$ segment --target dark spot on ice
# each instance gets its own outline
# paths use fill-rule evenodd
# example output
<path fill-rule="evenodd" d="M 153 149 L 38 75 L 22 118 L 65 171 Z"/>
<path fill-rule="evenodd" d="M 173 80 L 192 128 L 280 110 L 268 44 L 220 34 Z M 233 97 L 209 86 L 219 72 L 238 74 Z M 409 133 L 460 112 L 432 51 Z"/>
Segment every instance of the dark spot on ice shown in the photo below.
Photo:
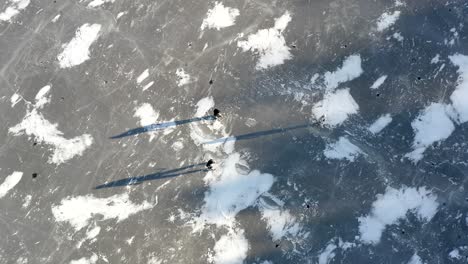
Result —
<path fill-rule="evenodd" d="M 278 248 L 279 246 L 279 244 L 276 244 L 275 247 Z"/>
<path fill-rule="evenodd" d="M 347 48 L 347 45 L 345 43 L 344 48 Z"/>
<path fill-rule="evenodd" d="M 446 206 L 446 204 L 447 203 L 443 202 L 443 206 Z"/>
<path fill-rule="evenodd" d="M 421 77 L 419 76 L 416 78 L 419 80 L 421 80 Z"/>
<path fill-rule="evenodd" d="M 447 10 L 450 12 L 453 10 L 450 8 Z"/>
<path fill-rule="evenodd" d="M 34 141 L 33 146 L 36 146 L 37 144 L 37 142 L 35 142 Z"/>
<path fill-rule="evenodd" d="M 37 173 L 32 173 L 32 178 L 35 178 L 39 175 Z"/>
<path fill-rule="evenodd" d="M 190 41 L 188 44 L 189 47 L 192 47 L 192 43 Z"/>
<path fill-rule="evenodd" d="M 64 101 L 64 97 L 59 98 L 63 101 Z"/>
<path fill-rule="evenodd" d="M 457 238 L 460 239 L 461 239 L 461 235 L 458 235 Z"/>
<path fill-rule="evenodd" d="M 405 234 L 405 231 L 403 230 L 402 229 L 401 234 Z"/>
<path fill-rule="evenodd" d="M 106 80 L 103 82 L 106 84 L 109 82 Z"/>
<path fill-rule="evenodd" d="M 416 58 L 412 58 L 411 60 L 412 62 L 416 62 Z"/>
<path fill-rule="evenodd" d="M 292 48 L 296 48 L 297 47 L 294 43 L 292 46 Z"/>
<path fill-rule="evenodd" d="M 211 78 L 209 81 L 210 86 L 211 85 L 213 84 L 213 80 Z"/>
<path fill-rule="evenodd" d="M 380 93 L 377 93 L 376 96 L 379 97 L 380 95 Z"/>
<path fill-rule="evenodd" d="M 306 207 L 309 208 L 310 208 L 309 204 L 307 204 Z"/>

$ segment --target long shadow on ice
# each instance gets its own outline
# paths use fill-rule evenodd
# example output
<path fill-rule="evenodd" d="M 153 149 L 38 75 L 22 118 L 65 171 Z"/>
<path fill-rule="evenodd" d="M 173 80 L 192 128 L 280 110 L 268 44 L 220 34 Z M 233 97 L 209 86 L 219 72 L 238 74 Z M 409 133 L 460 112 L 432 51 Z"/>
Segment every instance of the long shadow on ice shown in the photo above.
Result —
<path fill-rule="evenodd" d="M 221 138 L 210 141 L 205 142 L 202 144 L 217 144 L 226 142 L 230 141 L 234 141 L 251 139 L 259 137 L 264 136 L 275 134 L 282 133 L 293 130 L 310 127 L 315 126 L 318 124 L 316 123 L 308 123 L 310 124 L 305 124 L 288 127 L 274 129 L 255 132 L 240 135 Z"/>
<path fill-rule="evenodd" d="M 134 135 L 148 132 L 152 131 L 161 130 L 171 127 L 173 127 L 189 123 L 207 120 L 215 120 L 215 118 L 212 114 L 208 116 L 198 117 L 194 118 L 176 121 L 172 121 L 168 122 L 153 124 L 145 126 L 132 129 L 118 135 L 116 135 L 109 138 L 113 139 L 117 139 L 120 138 Z"/>
<path fill-rule="evenodd" d="M 99 189 L 124 186 L 135 185 L 142 183 L 141 182 L 166 178 L 175 177 L 198 172 L 204 172 L 209 171 L 204 167 L 206 163 L 200 163 L 198 164 L 191 165 L 175 169 L 162 171 L 155 173 L 147 175 L 127 178 L 122 179 L 96 186 L 95 189 Z M 201 166 L 203 168 L 197 168 Z"/>

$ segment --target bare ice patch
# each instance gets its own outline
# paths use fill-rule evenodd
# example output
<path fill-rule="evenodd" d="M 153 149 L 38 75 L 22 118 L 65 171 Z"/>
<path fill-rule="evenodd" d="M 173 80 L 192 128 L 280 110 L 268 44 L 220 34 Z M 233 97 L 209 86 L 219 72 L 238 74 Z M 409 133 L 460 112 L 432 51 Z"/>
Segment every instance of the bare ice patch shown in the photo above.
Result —
<path fill-rule="evenodd" d="M 23 172 L 14 171 L 11 175 L 10 175 L 6 177 L 2 184 L 0 184 L 0 198 L 2 198 L 12 189 L 18 184 L 21 179 L 23 175 Z"/>
<path fill-rule="evenodd" d="M 451 107 L 444 104 L 434 103 L 425 108 L 415 120 L 411 124 L 415 134 L 412 146 L 414 150 L 410 153 L 404 155 L 415 162 L 421 160 L 426 149 L 436 142 L 446 139 L 452 134 L 455 129 L 455 126 L 450 117 Z"/>
<path fill-rule="evenodd" d="M 207 14 L 201 25 L 201 30 L 204 30 L 206 28 L 214 28 L 218 30 L 222 28 L 228 27 L 234 25 L 236 17 L 240 14 L 238 9 L 229 7 L 225 7 L 222 2 L 215 2 L 215 6 L 212 9 L 208 10 Z"/>
<path fill-rule="evenodd" d="M 392 122 L 392 118 L 390 114 L 387 114 L 380 116 L 374 123 L 370 125 L 368 129 L 371 133 L 376 134 L 380 133 L 386 126 Z"/>
<path fill-rule="evenodd" d="M 46 97 L 51 87 L 48 85 L 42 88 L 37 94 L 35 98 L 36 102 L 32 110 L 28 110 L 26 115 L 21 122 L 13 127 L 9 128 L 9 132 L 16 136 L 26 134 L 26 135 L 35 137 L 37 141 L 46 143 L 47 144 L 53 146 L 53 154 L 49 159 L 49 163 L 61 164 L 76 156 L 81 156 L 86 149 L 92 144 L 93 140 L 90 134 L 85 134 L 69 139 L 63 138 L 63 133 L 57 128 L 58 124 L 49 122 L 38 110 L 51 101 L 50 98 Z"/>
<path fill-rule="evenodd" d="M 324 124 L 330 126 L 336 126 L 344 122 L 350 115 L 358 113 L 359 107 L 351 95 L 348 87 L 344 89 L 337 90 L 334 92 L 327 92 L 322 100 L 313 106 L 312 113 L 317 119 L 323 118 L 325 119 Z"/>
<path fill-rule="evenodd" d="M 361 64 L 362 62 L 361 58 L 359 54 L 355 54 L 350 56 L 345 59 L 341 67 L 336 70 L 337 71 L 331 72 L 326 72 L 324 75 L 324 79 L 325 85 L 327 90 L 333 90 L 337 88 L 341 83 L 347 82 L 359 77 L 363 72 Z"/>
<path fill-rule="evenodd" d="M 77 30 L 73 39 L 68 43 L 62 46 L 64 49 L 62 53 L 57 56 L 61 68 L 67 68 L 75 66 L 80 64 L 84 62 L 89 59 L 90 47 L 98 38 L 101 25 L 97 24 L 90 24 L 86 23 L 77 29 Z"/>
<path fill-rule="evenodd" d="M 260 70 L 279 65 L 292 58 L 289 47 L 287 45 L 283 33 L 291 19 L 289 12 L 287 12 L 280 17 L 276 19 L 274 27 L 260 30 L 255 33 L 248 36 L 247 40 L 242 41 L 238 41 L 238 47 L 242 49 L 245 52 L 250 50 L 254 53 L 259 55 L 260 57 L 256 65 L 256 69 Z"/>
<path fill-rule="evenodd" d="M 437 197 L 424 187 L 418 188 L 412 188 L 404 187 L 400 189 L 395 189 L 389 187 L 384 194 L 377 195 L 377 200 L 372 205 L 372 209 L 369 215 L 360 217 L 358 218 L 359 224 L 360 239 L 363 243 L 370 244 L 375 244 L 379 243 L 386 226 L 396 224 L 399 220 L 403 220 L 408 212 L 413 212 L 418 216 L 420 220 L 426 222 L 431 220 L 436 213 L 438 208 Z"/>
<path fill-rule="evenodd" d="M 386 75 L 384 75 L 380 77 L 374 82 L 370 88 L 372 89 L 376 89 L 378 88 L 384 83 L 388 76 Z"/>
<path fill-rule="evenodd" d="M 399 17 L 401 13 L 400 11 L 395 11 L 392 13 L 386 12 L 382 14 L 379 18 L 377 22 L 377 31 L 383 31 L 395 24 Z"/>
<path fill-rule="evenodd" d="M 358 147 L 351 143 L 348 139 L 344 137 L 340 137 L 338 141 L 332 144 L 328 144 L 325 149 L 324 152 L 325 157 L 329 158 L 330 159 L 345 159 L 350 161 L 353 162 L 358 155 L 362 153 L 362 152 Z"/>
<path fill-rule="evenodd" d="M 185 72 L 183 68 L 179 68 L 176 70 L 176 74 L 178 77 L 177 85 L 180 87 L 185 85 L 189 83 L 190 83 L 190 75 Z"/>
<path fill-rule="evenodd" d="M 30 0 L 10 0 L 9 3 L 10 5 L 1 13 L 0 14 L 0 21 L 11 22 L 11 19 L 15 16 L 19 14 L 21 10 L 25 9 L 30 3 Z"/>
<path fill-rule="evenodd" d="M 71 197 L 71 196 L 64 199 L 57 205 L 53 205 L 51 209 L 56 221 L 61 222 L 67 222 L 77 231 L 88 225 L 95 215 L 101 215 L 100 221 L 101 220 L 117 219 L 117 223 L 126 219 L 130 216 L 145 210 L 152 209 L 155 205 L 145 201 L 140 204 L 136 204 L 129 200 L 128 193 L 123 193 L 104 198 L 97 198 L 91 195 Z"/>

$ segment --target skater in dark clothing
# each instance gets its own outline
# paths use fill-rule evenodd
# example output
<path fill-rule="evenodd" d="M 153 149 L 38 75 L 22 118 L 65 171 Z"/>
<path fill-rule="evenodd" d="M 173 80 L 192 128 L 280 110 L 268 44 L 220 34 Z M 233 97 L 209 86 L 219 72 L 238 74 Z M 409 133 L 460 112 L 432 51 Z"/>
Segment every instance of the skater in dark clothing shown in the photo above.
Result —
<path fill-rule="evenodd" d="M 220 110 L 219 110 L 215 108 L 213 114 L 214 112 L 213 116 L 215 117 L 215 119 L 221 118 Z"/>
<path fill-rule="evenodd" d="M 206 164 L 207 169 L 212 170 L 213 168 L 213 166 L 211 166 L 215 163 L 211 158 Z"/>

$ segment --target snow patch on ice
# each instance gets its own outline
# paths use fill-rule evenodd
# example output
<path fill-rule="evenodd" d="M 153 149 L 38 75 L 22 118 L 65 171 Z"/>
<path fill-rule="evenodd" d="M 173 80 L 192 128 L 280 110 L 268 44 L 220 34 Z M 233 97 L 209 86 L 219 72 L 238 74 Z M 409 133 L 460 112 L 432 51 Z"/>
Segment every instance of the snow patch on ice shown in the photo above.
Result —
<path fill-rule="evenodd" d="M 358 113 L 359 107 L 351 95 L 348 87 L 344 89 L 337 90 L 334 92 L 330 92 L 326 93 L 322 101 L 319 102 L 313 106 L 312 112 L 315 118 L 319 119 L 323 116 L 325 120 L 323 123 L 325 125 L 332 126 L 336 126 L 344 122 L 350 115 Z"/>
<path fill-rule="evenodd" d="M 363 72 L 361 64 L 362 62 L 361 58 L 359 54 L 355 54 L 350 56 L 345 59 L 341 67 L 336 70 L 337 71 L 331 72 L 326 72 L 324 75 L 324 79 L 327 90 L 333 90 L 338 87 L 342 83 L 347 82 L 359 77 Z"/>
<path fill-rule="evenodd" d="M 211 97 L 207 97 L 203 98 L 197 102 L 197 110 L 195 116 L 198 117 L 202 117 L 206 115 L 214 106 L 215 105 L 213 97 L 209 96 Z"/>
<path fill-rule="evenodd" d="M 190 83 L 190 75 L 185 72 L 184 69 L 180 68 L 179 67 L 176 71 L 176 74 L 178 77 L 177 85 L 180 87 L 185 85 L 189 83 Z"/>
<path fill-rule="evenodd" d="M 352 162 L 353 162 L 358 155 L 362 153 L 362 152 L 358 147 L 351 143 L 348 139 L 344 137 L 340 137 L 338 141 L 332 144 L 328 144 L 325 149 L 324 152 L 325 157 L 329 158 L 330 159 L 346 159 Z"/>
<path fill-rule="evenodd" d="M 0 184 L 0 198 L 2 198 L 12 189 L 18 184 L 21 179 L 23 175 L 23 172 L 20 172 L 16 171 L 6 177 L 2 184 Z"/>
<path fill-rule="evenodd" d="M 39 90 L 40 91 L 36 94 L 35 101 L 36 99 L 35 107 L 38 108 L 42 108 L 42 107 L 50 102 L 50 97 L 46 97 L 49 92 L 51 88 L 51 86 L 49 85 L 47 85 L 45 86 Z"/>
<path fill-rule="evenodd" d="M 405 155 L 414 162 L 421 160 L 426 149 L 434 143 L 445 139 L 449 137 L 455 129 L 454 124 L 450 118 L 450 107 L 446 105 L 438 103 L 433 103 L 423 110 L 423 111 L 411 124 L 415 134 L 412 146 L 413 151 Z"/>
<path fill-rule="evenodd" d="M 405 39 L 404 38 L 401 34 L 400 32 L 395 32 L 392 36 L 393 38 L 400 42 L 401 42 Z"/>
<path fill-rule="evenodd" d="M 301 228 L 295 217 L 287 210 L 282 209 L 279 207 L 272 206 L 268 204 L 260 198 L 259 202 L 259 206 L 258 206 L 262 216 L 262 219 L 266 221 L 267 225 L 269 231 L 272 236 L 273 240 L 279 240 L 286 236 L 297 236 L 301 230 Z"/>
<path fill-rule="evenodd" d="M 411 258 L 407 263 L 408 264 L 424 264 L 422 260 L 417 254 L 418 253 L 414 253 L 414 254 Z"/>
<path fill-rule="evenodd" d="M 236 17 L 240 14 L 238 9 L 229 7 L 225 7 L 222 2 L 215 2 L 215 6 L 212 9 L 208 10 L 207 14 L 201 25 L 201 30 L 204 30 L 206 28 L 216 28 L 217 30 L 234 25 Z"/>
<path fill-rule="evenodd" d="M 145 210 L 152 209 L 155 205 L 145 201 L 140 204 L 136 204 L 129 200 L 129 196 L 128 193 L 123 193 L 104 198 L 97 198 L 92 195 L 78 196 L 74 197 L 70 196 L 64 199 L 57 205 L 53 205 L 51 209 L 56 221 L 61 222 L 67 222 L 77 231 L 88 225 L 93 217 L 98 214 L 102 216 L 99 220 L 117 219 L 117 223 L 126 219 L 130 216 Z"/>
<path fill-rule="evenodd" d="M 457 71 L 459 75 L 458 84 L 455 90 L 451 95 L 450 98 L 452 102 L 452 106 L 457 113 L 459 122 L 463 123 L 468 121 L 468 103 L 467 105 L 468 99 L 468 56 L 459 54 L 454 54 L 456 55 L 448 56 L 451 62 L 458 67 Z"/>
<path fill-rule="evenodd" d="M 102 5 L 106 3 L 112 3 L 116 0 L 94 0 L 88 4 L 88 7 L 97 7 Z"/>
<path fill-rule="evenodd" d="M 95 264 L 97 262 L 98 258 L 98 256 L 97 255 L 93 253 L 93 255 L 89 258 L 84 257 L 77 260 L 73 260 L 69 263 L 72 264 Z"/>
<path fill-rule="evenodd" d="M 283 62 L 292 58 L 289 47 L 287 45 L 283 33 L 291 19 L 289 12 L 287 12 L 280 17 L 276 19 L 274 27 L 260 30 L 255 33 L 248 36 L 247 40 L 242 41 L 238 41 L 238 47 L 242 49 L 243 52 L 250 51 L 260 56 L 260 57 L 256 65 L 257 70 L 267 69 L 267 68 L 283 64 Z"/>
<path fill-rule="evenodd" d="M 371 125 L 370 125 L 368 129 L 371 133 L 376 134 L 380 133 L 386 126 L 392 122 L 392 118 L 390 114 L 386 114 L 381 116 Z"/>
<path fill-rule="evenodd" d="M 379 243 L 386 226 L 396 224 L 399 220 L 403 220 L 408 212 L 414 212 L 418 216 L 420 220 L 426 222 L 431 220 L 436 213 L 438 208 L 437 197 L 424 187 L 418 188 L 420 189 L 404 187 L 400 189 L 396 189 L 389 187 L 384 194 L 377 195 L 377 200 L 372 205 L 372 209 L 370 215 L 359 217 L 358 219 L 359 223 L 360 239 L 363 243 L 370 244 L 375 244 Z"/>
<path fill-rule="evenodd" d="M 139 122 L 141 126 L 147 126 L 156 123 L 158 119 L 159 115 L 159 113 L 155 111 L 153 107 L 148 103 L 144 103 L 139 106 L 139 107 L 135 108 L 134 118 L 135 116 L 141 120 Z M 153 140 L 157 132 L 156 131 L 152 131 L 148 134 L 150 135 L 149 141 Z"/>
<path fill-rule="evenodd" d="M 0 14 L 0 21 L 11 22 L 11 19 L 15 16 L 19 14 L 21 10 L 25 9 L 30 3 L 30 0 L 11 0 L 9 1 L 10 5 L 1 13 Z"/>
<path fill-rule="evenodd" d="M 62 53 L 57 56 L 61 68 L 67 68 L 75 66 L 80 64 L 84 62 L 89 59 L 90 47 L 98 38 L 101 25 L 97 24 L 92 24 L 86 23 L 77 29 L 73 38 L 70 42 L 62 46 L 64 49 Z"/>
<path fill-rule="evenodd" d="M 431 59 L 431 64 L 437 64 L 440 60 L 440 56 L 441 55 L 437 54 Z"/>
<path fill-rule="evenodd" d="M 149 69 L 144 70 L 139 76 L 138 76 L 136 80 L 138 84 L 139 84 L 145 80 L 149 75 Z"/>
<path fill-rule="evenodd" d="M 335 256 L 335 254 L 333 251 L 338 247 L 333 243 L 329 243 L 326 247 L 326 248 L 321 251 L 318 257 L 318 264 L 327 264 L 331 261 L 332 261 Z"/>
<path fill-rule="evenodd" d="M 55 16 L 51 21 L 53 23 L 57 22 L 58 20 L 61 16 L 61 14 L 59 14 Z"/>
<path fill-rule="evenodd" d="M 202 211 L 197 224 L 199 228 L 206 224 L 214 224 L 219 227 L 224 226 L 231 227 L 238 212 L 254 204 L 258 197 L 269 190 L 273 184 L 274 180 L 273 175 L 254 170 L 247 173 L 238 170 L 237 165 L 241 161 L 239 153 L 234 153 L 225 158 L 221 174 L 218 179 L 210 184 L 210 189 L 205 196 Z"/>
<path fill-rule="evenodd" d="M 382 14 L 379 18 L 377 22 L 377 30 L 379 31 L 383 31 L 394 25 L 400 16 L 401 12 L 399 11 L 395 11 L 392 13 L 386 12 Z"/>
<path fill-rule="evenodd" d="M 459 259 L 463 256 L 461 256 L 458 249 L 455 249 L 451 251 L 448 256 L 453 259 Z"/>
<path fill-rule="evenodd" d="M 21 99 L 20 95 L 16 93 L 12 95 L 10 99 L 11 105 L 11 107 L 14 107 Z"/>
<path fill-rule="evenodd" d="M 372 89 L 376 89 L 378 88 L 384 83 L 388 76 L 386 75 L 384 75 L 380 77 L 374 82 L 370 88 Z"/>
<path fill-rule="evenodd" d="M 222 236 L 216 243 L 214 247 L 215 254 L 212 260 L 216 264 L 240 264 L 244 263 L 244 259 L 246 258 L 249 246 L 248 247 L 248 242 L 244 235 L 244 230 L 236 230 L 236 232 L 229 231 L 228 234 Z"/>
<path fill-rule="evenodd" d="M 144 86 L 142 90 L 143 91 L 144 91 L 151 87 L 154 83 L 154 81 L 151 81 L 151 82 Z"/>

